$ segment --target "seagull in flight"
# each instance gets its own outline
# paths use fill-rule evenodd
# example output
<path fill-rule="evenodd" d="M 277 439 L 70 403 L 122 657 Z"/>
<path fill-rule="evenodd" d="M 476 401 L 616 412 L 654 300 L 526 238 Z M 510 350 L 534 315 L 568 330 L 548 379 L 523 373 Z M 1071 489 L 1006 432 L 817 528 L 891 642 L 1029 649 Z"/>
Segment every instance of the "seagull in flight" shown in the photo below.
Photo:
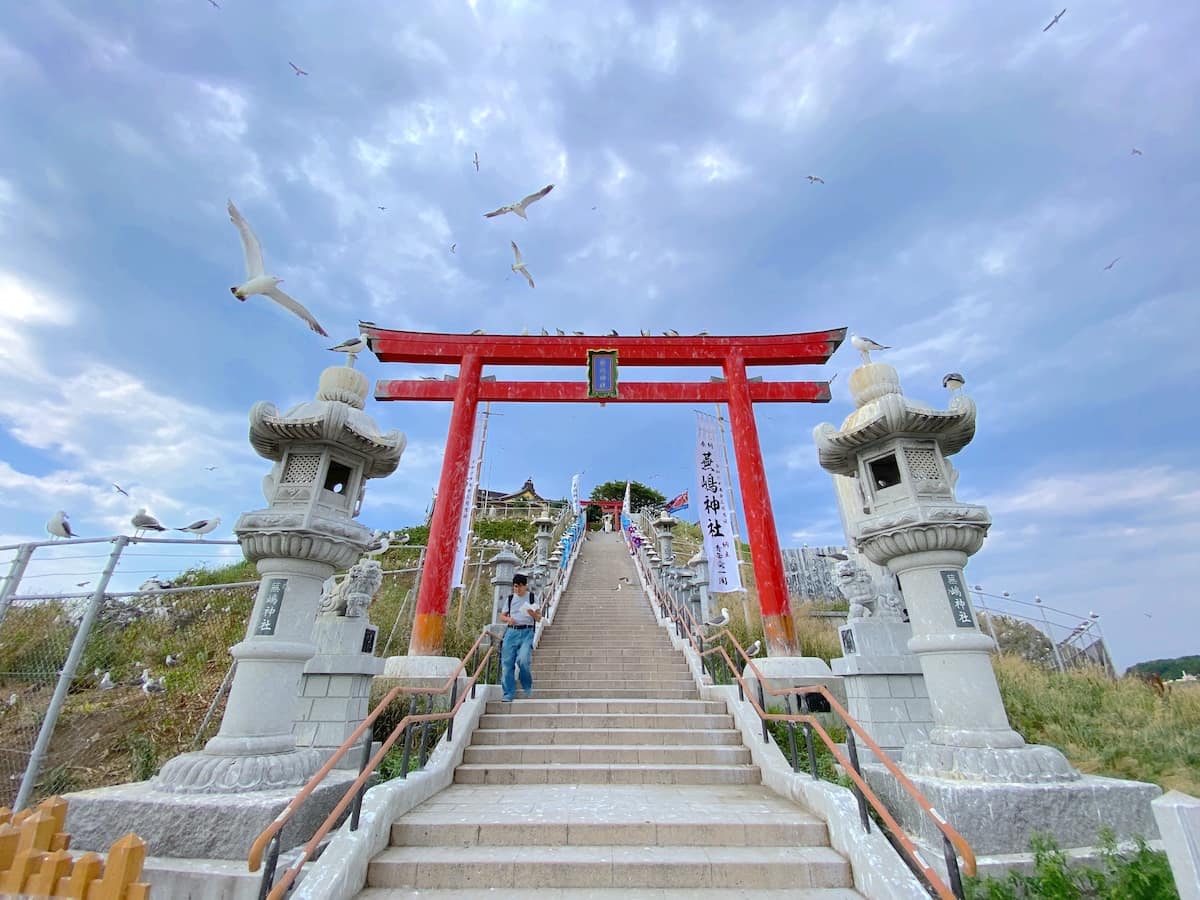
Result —
<path fill-rule="evenodd" d="M 852 333 L 851 336 L 851 343 L 854 348 L 860 351 L 865 363 L 870 364 L 869 352 L 891 349 L 890 346 L 882 345 L 869 338 L 858 336 Z"/>
<path fill-rule="evenodd" d="M 210 471 L 210 472 L 215 470 L 219 467 L 215 465 L 210 465 L 205 467 L 206 471 Z"/>
<path fill-rule="evenodd" d="M 164 532 L 168 529 L 164 526 L 154 517 L 148 514 L 145 507 L 139 509 L 130 520 L 135 529 L 135 537 L 147 531 Z"/>
<path fill-rule="evenodd" d="M 116 492 L 124 496 L 129 497 L 129 494 L 122 486 L 115 482 L 111 482 L 112 486 Z"/>
<path fill-rule="evenodd" d="M 384 206 L 377 206 L 377 209 L 381 211 L 386 211 L 387 208 Z"/>
<path fill-rule="evenodd" d="M 231 293 L 243 303 L 250 295 L 263 294 L 304 320 L 314 332 L 327 337 L 327 333 L 305 307 L 278 288 L 283 279 L 265 273 L 261 246 L 257 237 L 230 199 L 227 207 L 231 221 L 238 229 L 242 242 L 248 279 L 241 285 L 230 288 Z"/>
<path fill-rule="evenodd" d="M 1104 268 L 1105 271 L 1110 270 L 1114 267 L 1115 264 L 1121 257 L 1114 258 L 1109 264 L 1107 264 Z"/>
<path fill-rule="evenodd" d="M 824 179 L 818 176 L 812 175 L 805 176 L 810 183 L 811 184 L 816 184 L 818 183 L 823 184 L 825 183 Z"/>
<path fill-rule="evenodd" d="M 74 538 L 79 536 L 72 529 L 68 520 L 68 516 L 66 512 L 62 510 L 58 510 L 49 520 L 46 525 L 46 530 L 51 536 L 61 538 Z"/>
<path fill-rule="evenodd" d="M 480 165 L 478 152 L 476 151 L 473 156 L 473 165 L 478 173 Z"/>
<path fill-rule="evenodd" d="M 510 212 L 514 213 L 522 218 L 527 220 L 526 209 L 530 204 L 543 198 L 554 188 L 554 184 L 549 184 L 540 190 L 527 196 L 515 203 L 502 206 L 490 212 L 484 214 L 485 217 L 495 217 Z"/>
<path fill-rule="evenodd" d="M 309 73 L 297 66 L 289 60 L 289 65 L 294 71 L 297 76 L 307 76 Z"/>
<path fill-rule="evenodd" d="M 523 275 L 528 282 L 530 287 L 535 288 L 534 280 L 528 270 L 518 247 L 514 241 L 510 241 L 514 254 L 515 260 L 511 267 L 512 271 Z"/>
<path fill-rule="evenodd" d="M 209 3 L 215 8 L 216 8 L 220 9 L 220 5 L 215 1 L 217 0 L 208 0 Z"/>
<path fill-rule="evenodd" d="M 1144 155 L 1142 151 L 1134 146 L 1131 150 L 1130 155 L 1134 155 L 1139 156 Z"/>
<path fill-rule="evenodd" d="M 452 254 L 456 253 L 456 246 L 457 246 L 456 242 L 452 243 L 450 247 L 450 251 Z"/>
<path fill-rule="evenodd" d="M 1047 31 L 1056 24 L 1060 20 L 1067 10 L 1064 8 L 1061 12 L 1054 16 L 1050 23 L 1043 29 L 1043 33 Z"/>

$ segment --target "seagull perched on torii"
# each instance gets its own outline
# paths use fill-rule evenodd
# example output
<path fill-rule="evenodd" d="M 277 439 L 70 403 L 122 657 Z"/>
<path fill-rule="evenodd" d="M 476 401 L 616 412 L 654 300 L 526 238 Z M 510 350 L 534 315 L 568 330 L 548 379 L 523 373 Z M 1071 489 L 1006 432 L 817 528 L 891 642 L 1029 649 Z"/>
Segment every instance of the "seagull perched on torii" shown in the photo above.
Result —
<path fill-rule="evenodd" d="M 880 351 L 890 349 L 890 346 L 882 345 L 872 339 L 864 337 L 851 333 L 851 345 L 860 352 L 865 363 L 870 365 L 871 361 L 869 354 L 873 351 Z"/>

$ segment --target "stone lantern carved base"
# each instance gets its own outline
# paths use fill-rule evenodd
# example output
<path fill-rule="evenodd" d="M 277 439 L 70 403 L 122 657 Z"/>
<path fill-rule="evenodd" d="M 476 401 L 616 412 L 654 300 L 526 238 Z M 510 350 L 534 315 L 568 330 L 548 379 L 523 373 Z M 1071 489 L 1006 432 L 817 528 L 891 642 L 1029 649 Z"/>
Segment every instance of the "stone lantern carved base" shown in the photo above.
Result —
<path fill-rule="evenodd" d="M 302 786 L 324 761 L 325 755 L 314 749 L 306 748 L 283 753 L 246 756 L 216 756 L 200 751 L 182 754 L 168 761 L 151 782 L 152 788 L 160 792 L 194 794 L 227 793 L 295 788 Z"/>
<path fill-rule="evenodd" d="M 949 746 L 927 742 L 917 742 L 905 745 L 901 767 L 908 775 L 941 776 L 984 783 L 1038 783 L 1045 784 L 1078 781 L 1082 776 L 1056 748 L 1043 745 L 1031 745 L 1015 748 Z"/>
<path fill-rule="evenodd" d="M 962 834 L 977 855 L 980 875 L 999 875 L 1015 866 L 1033 868 L 1029 842 L 1035 833 L 1051 833 L 1060 847 L 1069 854 L 1073 862 L 1100 864 L 1099 831 L 1108 826 L 1122 842 L 1139 836 L 1154 841 L 1159 835 L 1150 802 L 1161 793 L 1156 784 L 1084 775 L 1073 781 L 1029 783 L 967 781 L 910 774 L 910 780 L 944 819 Z M 923 852 L 922 856 L 944 874 L 942 835 L 886 769 L 875 763 L 863 766 L 863 776 Z"/>

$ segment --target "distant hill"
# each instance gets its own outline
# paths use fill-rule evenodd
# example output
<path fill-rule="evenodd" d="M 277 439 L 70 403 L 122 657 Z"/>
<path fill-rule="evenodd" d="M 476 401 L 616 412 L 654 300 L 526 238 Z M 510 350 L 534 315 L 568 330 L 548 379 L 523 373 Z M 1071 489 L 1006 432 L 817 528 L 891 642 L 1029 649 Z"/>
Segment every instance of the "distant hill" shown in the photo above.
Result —
<path fill-rule="evenodd" d="M 1170 659 L 1160 659 L 1140 662 L 1128 668 L 1125 674 L 1156 674 L 1168 681 L 1179 678 L 1185 670 L 1192 674 L 1200 674 L 1200 655 L 1191 655 Z"/>

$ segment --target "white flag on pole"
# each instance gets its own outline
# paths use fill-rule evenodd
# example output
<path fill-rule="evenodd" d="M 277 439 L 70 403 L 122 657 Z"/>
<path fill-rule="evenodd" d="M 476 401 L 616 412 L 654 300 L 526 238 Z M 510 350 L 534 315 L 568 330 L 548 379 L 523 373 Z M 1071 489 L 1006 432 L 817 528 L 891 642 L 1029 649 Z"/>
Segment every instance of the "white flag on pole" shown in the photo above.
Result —
<path fill-rule="evenodd" d="M 737 555 L 728 506 L 726 484 L 728 475 L 724 467 L 718 423 L 715 417 L 697 411 L 697 447 L 696 456 L 699 518 L 704 544 L 704 551 L 709 563 L 710 577 L 709 591 L 716 593 L 742 591 Z"/>
<path fill-rule="evenodd" d="M 627 481 L 623 502 L 622 514 L 626 517 L 631 518 L 632 516 L 631 503 L 631 482 Z"/>
<path fill-rule="evenodd" d="M 452 587 L 464 587 L 464 572 L 472 514 L 478 488 L 479 458 L 483 451 L 483 430 L 477 427 L 475 433 L 475 445 L 469 466 L 464 500 L 461 512 L 458 548 L 454 566 L 454 580 Z"/>
<path fill-rule="evenodd" d="M 581 510 L 580 499 L 580 474 L 577 473 L 572 476 L 571 487 L 571 506 L 573 514 L 578 516 Z"/>

